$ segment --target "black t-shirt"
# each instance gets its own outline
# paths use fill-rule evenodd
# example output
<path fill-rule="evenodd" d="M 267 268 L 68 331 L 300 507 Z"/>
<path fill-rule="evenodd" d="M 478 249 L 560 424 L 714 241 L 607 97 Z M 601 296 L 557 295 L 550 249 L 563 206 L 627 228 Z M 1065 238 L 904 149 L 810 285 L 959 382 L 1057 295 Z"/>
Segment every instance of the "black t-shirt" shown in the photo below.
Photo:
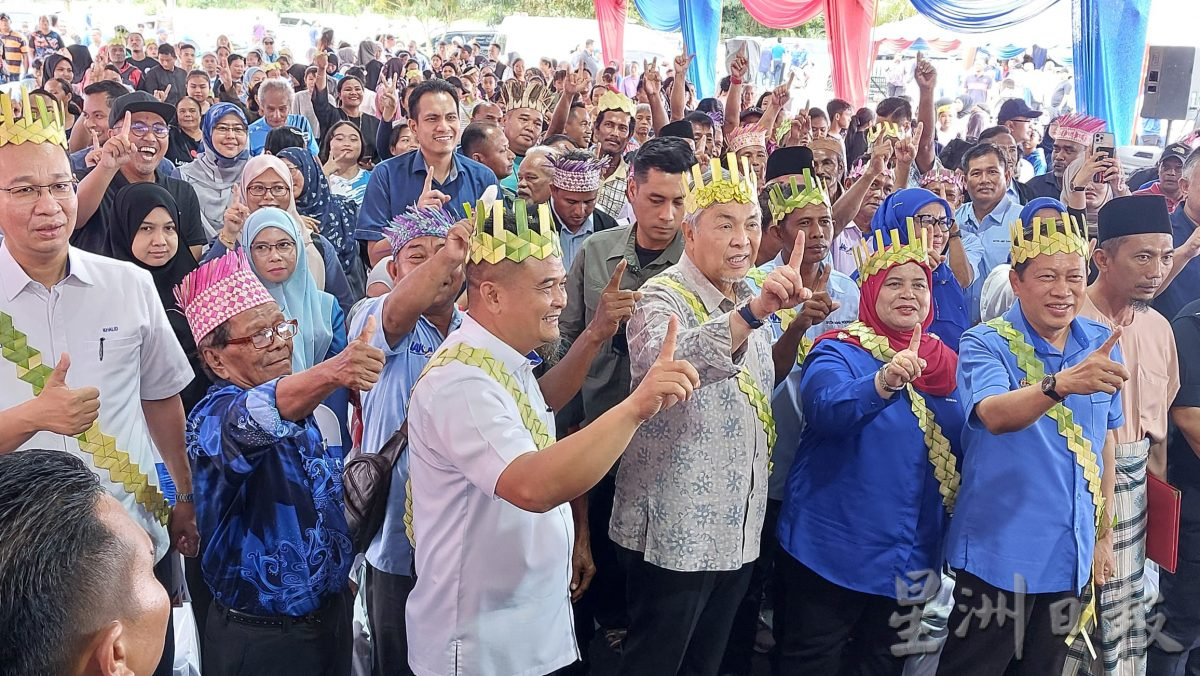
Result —
<path fill-rule="evenodd" d="M 111 255 L 108 238 L 108 224 L 114 216 L 112 212 L 116 193 L 130 183 L 119 171 L 111 181 L 97 211 L 86 223 L 78 225 L 70 239 L 70 244 L 85 251 L 106 256 Z M 179 221 L 177 225 L 181 246 L 198 246 L 206 244 L 208 240 L 201 221 L 198 199 L 193 188 L 184 181 L 170 177 L 158 170 L 155 182 L 166 189 L 172 196 L 179 210 Z M 79 177 L 86 176 L 90 170 Z"/>
<path fill-rule="evenodd" d="M 1180 388 L 1172 405 L 1176 407 L 1200 407 L 1200 299 L 1186 305 L 1172 323 L 1179 361 Z M 1189 524 L 1192 532 L 1200 535 L 1200 459 L 1181 432 L 1174 430 L 1168 449 L 1168 480 L 1183 492 L 1182 519 L 1185 525 Z"/>
<path fill-rule="evenodd" d="M 664 250 L 656 250 L 644 248 L 639 245 L 635 242 L 635 254 L 638 256 L 639 264 L 643 269 L 656 260 L 661 255 Z"/>
<path fill-rule="evenodd" d="M 186 73 L 182 68 L 176 67 L 169 72 L 157 65 L 144 72 L 137 88 L 153 95 L 155 91 L 167 91 L 169 85 L 170 91 L 166 94 L 165 102 L 171 105 L 177 104 L 186 93 L 187 82 Z"/>
<path fill-rule="evenodd" d="M 159 65 L 157 60 L 148 56 L 140 60 L 136 60 L 131 57 L 129 57 L 125 60 L 136 67 L 144 73 L 148 70 Z"/>
<path fill-rule="evenodd" d="M 170 132 L 168 150 L 165 158 L 170 161 L 176 166 L 181 166 L 194 160 L 201 150 L 202 141 L 193 139 L 178 127 L 172 125 Z"/>

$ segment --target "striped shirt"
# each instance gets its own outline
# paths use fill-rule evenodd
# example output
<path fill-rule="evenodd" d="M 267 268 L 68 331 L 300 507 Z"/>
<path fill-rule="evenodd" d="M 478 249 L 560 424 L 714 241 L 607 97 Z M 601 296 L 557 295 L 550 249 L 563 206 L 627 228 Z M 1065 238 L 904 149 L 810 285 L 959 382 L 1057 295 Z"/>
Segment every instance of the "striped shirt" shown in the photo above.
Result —
<path fill-rule="evenodd" d="M 24 55 L 29 52 L 25 39 L 17 34 L 0 34 L 0 44 L 2 44 L 5 69 L 5 74 L 11 76 L 20 76 L 24 63 Z"/>

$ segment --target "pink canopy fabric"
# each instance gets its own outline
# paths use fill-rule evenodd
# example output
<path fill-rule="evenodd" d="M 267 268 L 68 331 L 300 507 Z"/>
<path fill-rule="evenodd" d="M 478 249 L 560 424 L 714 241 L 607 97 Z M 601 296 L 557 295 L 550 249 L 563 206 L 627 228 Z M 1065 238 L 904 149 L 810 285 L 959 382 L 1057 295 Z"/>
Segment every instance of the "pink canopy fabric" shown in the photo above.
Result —
<path fill-rule="evenodd" d="M 607 64 L 615 60 L 619 64 L 624 65 L 624 52 L 623 48 L 624 28 L 627 15 L 627 6 L 625 0 L 593 0 L 599 25 L 601 44 L 603 55 L 603 63 Z"/>
<path fill-rule="evenodd" d="M 807 22 L 822 12 L 825 8 L 825 0 L 743 0 L 743 4 L 750 15 L 761 24 L 769 28 L 782 29 L 791 28 Z"/>

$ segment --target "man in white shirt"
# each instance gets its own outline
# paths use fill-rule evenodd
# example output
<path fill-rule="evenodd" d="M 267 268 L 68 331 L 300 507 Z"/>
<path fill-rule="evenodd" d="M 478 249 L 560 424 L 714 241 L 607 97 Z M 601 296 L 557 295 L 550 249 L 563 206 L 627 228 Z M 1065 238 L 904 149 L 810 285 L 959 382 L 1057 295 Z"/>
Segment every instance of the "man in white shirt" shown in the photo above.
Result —
<path fill-rule="evenodd" d="M 471 314 L 448 337 L 413 390 L 409 409 L 411 497 L 417 581 L 406 607 L 410 664 L 417 676 L 441 676 L 449 672 L 498 676 L 541 675 L 578 661 L 570 600 L 571 560 L 574 527 L 567 503 L 589 490 L 619 458 L 638 426 L 662 409 L 688 398 L 699 380 L 690 363 L 673 360 L 674 328 L 670 330 L 660 357 L 633 394 L 578 433 L 555 443 L 554 417 L 534 376 L 535 349 L 559 341 L 558 317 L 567 302 L 561 250 L 548 207 L 542 206 L 535 220 L 518 201 L 514 213 L 503 214 L 502 227 L 487 213 L 472 236 L 467 278 Z M 633 316 L 633 303 L 628 303 L 624 317 Z"/>

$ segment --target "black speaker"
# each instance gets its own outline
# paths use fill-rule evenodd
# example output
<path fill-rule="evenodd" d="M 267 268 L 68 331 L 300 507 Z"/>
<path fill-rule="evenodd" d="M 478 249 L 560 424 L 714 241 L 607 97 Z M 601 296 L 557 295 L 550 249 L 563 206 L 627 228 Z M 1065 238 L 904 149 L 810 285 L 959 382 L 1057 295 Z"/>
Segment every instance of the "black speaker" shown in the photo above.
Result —
<path fill-rule="evenodd" d="M 1188 115 L 1188 104 L 1196 53 L 1196 47 L 1160 46 L 1149 46 L 1148 65 L 1144 87 L 1141 117 L 1174 120 L 1185 120 Z"/>

